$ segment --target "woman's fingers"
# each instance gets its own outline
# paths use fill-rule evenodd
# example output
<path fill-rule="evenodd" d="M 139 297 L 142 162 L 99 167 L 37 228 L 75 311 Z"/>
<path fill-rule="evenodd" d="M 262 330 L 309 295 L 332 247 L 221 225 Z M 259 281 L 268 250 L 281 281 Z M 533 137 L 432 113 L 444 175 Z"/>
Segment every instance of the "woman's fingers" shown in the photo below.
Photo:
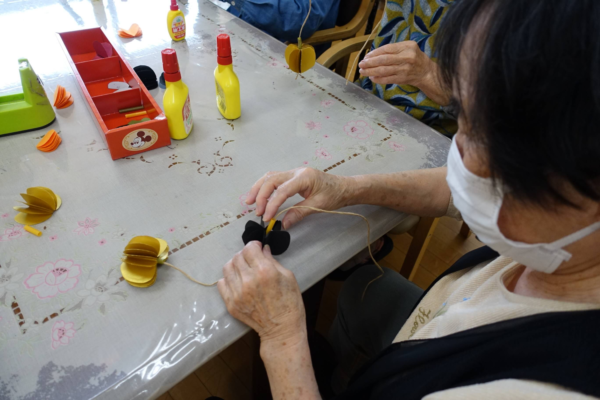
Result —
<path fill-rule="evenodd" d="M 249 191 L 247 196 L 245 202 L 249 205 L 253 204 L 256 200 L 256 197 L 260 188 L 261 188 L 263 183 L 268 176 L 271 172 L 264 174 L 259 180 L 256 181 Z"/>
<path fill-rule="evenodd" d="M 376 76 L 370 77 L 370 79 L 373 83 L 380 84 L 402 84 L 402 78 L 396 75 L 392 75 L 394 76 L 386 76 L 382 77 L 380 76 Z"/>
<path fill-rule="evenodd" d="M 282 229 L 287 230 L 294 225 L 310 214 L 314 213 L 316 212 L 312 210 L 307 208 L 296 208 L 288 211 L 282 220 Z M 312 206 L 312 202 L 308 200 L 300 201 L 296 206 Z"/>
<path fill-rule="evenodd" d="M 371 77 L 376 76 L 380 77 L 385 76 L 391 76 L 397 74 L 398 70 L 398 66 L 381 66 L 383 67 L 360 68 L 359 73 L 363 76 L 367 76 Z"/>
<path fill-rule="evenodd" d="M 293 177 L 293 173 L 290 171 L 285 172 L 280 172 L 267 174 L 256 196 L 256 215 L 259 216 L 263 215 L 267 206 L 268 199 L 279 186 Z"/>
<path fill-rule="evenodd" d="M 252 241 L 245 246 L 241 252 L 241 256 L 242 256 L 246 265 L 250 268 L 258 268 L 265 258 L 263 253 L 262 246 L 258 241 Z"/>
<path fill-rule="evenodd" d="M 279 208 L 288 198 L 292 197 L 302 191 L 306 187 L 303 183 L 301 178 L 295 177 L 279 186 L 275 194 L 271 198 L 268 202 L 264 211 L 263 220 L 268 221 L 275 217 Z"/>
<path fill-rule="evenodd" d="M 392 66 L 396 65 L 400 63 L 400 57 L 396 54 L 384 54 L 378 56 L 372 57 L 368 59 L 365 59 L 359 63 L 359 68 L 371 68 L 381 66 Z"/>

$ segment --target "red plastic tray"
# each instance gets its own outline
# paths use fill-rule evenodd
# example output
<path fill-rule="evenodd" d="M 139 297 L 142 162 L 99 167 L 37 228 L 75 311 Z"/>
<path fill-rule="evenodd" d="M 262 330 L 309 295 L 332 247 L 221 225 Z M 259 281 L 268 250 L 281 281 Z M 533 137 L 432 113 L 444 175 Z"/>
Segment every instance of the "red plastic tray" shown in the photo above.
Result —
<path fill-rule="evenodd" d="M 59 32 L 58 36 L 79 85 L 80 89 L 90 108 L 100 129 L 103 133 L 113 160 L 169 145 L 171 141 L 167 120 L 161 109 L 139 79 L 131 67 L 111 44 L 113 52 L 112 57 L 98 58 L 92 42 L 110 43 L 101 27 L 67 32 Z M 129 118 L 118 110 L 142 105 L 144 108 L 133 112 L 146 111 L 147 115 Z M 119 92 L 108 88 L 108 82 L 120 81 L 128 83 L 131 89 Z M 152 120 L 130 125 L 126 125 L 133 120 L 140 120 L 148 117 Z"/>

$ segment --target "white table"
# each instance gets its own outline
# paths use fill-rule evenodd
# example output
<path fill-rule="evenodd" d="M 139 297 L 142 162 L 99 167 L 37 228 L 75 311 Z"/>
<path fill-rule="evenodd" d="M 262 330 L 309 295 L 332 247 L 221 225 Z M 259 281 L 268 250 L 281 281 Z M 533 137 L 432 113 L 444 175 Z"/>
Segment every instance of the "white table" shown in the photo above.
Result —
<path fill-rule="evenodd" d="M 167 0 L 103 1 L 0 0 L 0 31 L 2 54 L 0 61 L 0 95 L 19 91 L 17 58 L 26 57 L 44 82 L 50 99 L 58 83 L 74 94 L 75 106 L 57 111 L 57 121 L 47 129 L 0 138 L 0 361 L 0 399 L 75 398 L 138 399 L 155 398 L 249 330 L 229 316 L 215 287 L 207 288 L 194 284 L 172 269 L 161 266 L 155 286 L 138 290 L 119 280 L 120 257 L 125 244 L 135 235 L 149 235 L 165 239 L 173 250 L 170 261 L 201 281 L 219 280 L 224 263 L 243 246 L 241 236 L 245 222 L 254 217 L 241 201 L 253 182 L 268 170 L 285 170 L 305 165 L 341 175 L 391 172 L 444 165 L 450 141 L 432 130 L 319 65 L 299 77 L 284 66 L 284 45 L 208 2 L 198 1 L 183 5 L 189 32 L 185 42 L 171 43 L 166 31 Z M 184 82 L 189 86 L 195 126 L 189 139 L 127 159 L 112 161 L 53 32 L 100 26 L 132 66 L 143 64 L 162 72 L 160 51 L 168 46 L 177 49 Z M 278 261 L 293 270 L 304 291 L 365 246 L 366 229 L 362 219 L 332 215 L 313 215 L 291 230 L 292 246 Z M 241 81 L 242 117 L 232 122 L 222 119 L 215 104 L 214 79 L 216 35 L 222 31 L 231 34 L 235 69 Z M 31 186 L 48 186 L 63 198 L 63 206 L 51 219 L 37 226 L 44 233 L 40 238 L 26 233 L 13 220 L 19 195 Z M 362 206 L 351 209 L 370 218 L 374 239 L 400 222 L 406 215 L 378 207 Z M 63 142 L 55 153 L 41 153 L 34 146 L 50 127 L 61 132 Z M 34 288 L 49 283 L 40 278 L 61 266 L 71 283 L 58 288 Z M 123 40 L 116 35 L 118 27 L 127 28 L 135 21 L 142 27 L 143 37 Z M 151 94 L 162 104 L 162 90 L 154 89 Z"/>

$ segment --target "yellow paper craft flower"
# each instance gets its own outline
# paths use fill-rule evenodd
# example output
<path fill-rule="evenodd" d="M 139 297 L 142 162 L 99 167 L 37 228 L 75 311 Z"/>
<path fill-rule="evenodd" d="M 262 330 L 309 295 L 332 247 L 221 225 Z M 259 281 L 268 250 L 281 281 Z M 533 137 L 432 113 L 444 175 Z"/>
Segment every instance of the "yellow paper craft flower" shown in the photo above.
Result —
<path fill-rule="evenodd" d="M 167 242 L 161 239 L 145 236 L 137 236 L 130 240 L 124 251 L 123 263 L 121 265 L 121 272 L 124 279 L 131 285 L 137 287 L 149 287 L 155 283 L 157 274 L 157 266 L 166 262 L 168 257 L 169 249 Z"/>
<path fill-rule="evenodd" d="M 16 222 L 23 225 L 36 225 L 49 219 L 55 211 L 59 209 L 62 203 L 61 198 L 48 188 L 42 187 L 32 187 L 27 189 L 26 194 L 21 193 L 21 195 L 25 201 L 23 204 L 27 204 L 28 208 L 18 207 L 14 207 L 15 210 L 20 212 L 15 217 Z"/>

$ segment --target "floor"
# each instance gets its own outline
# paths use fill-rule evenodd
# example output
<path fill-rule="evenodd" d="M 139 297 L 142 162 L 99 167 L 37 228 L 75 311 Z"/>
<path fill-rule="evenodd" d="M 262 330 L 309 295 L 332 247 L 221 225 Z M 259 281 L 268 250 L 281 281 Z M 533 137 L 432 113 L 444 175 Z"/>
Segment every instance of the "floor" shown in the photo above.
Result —
<path fill-rule="evenodd" d="M 159 400 L 203 400 L 211 396 L 217 396 L 227 400 L 238 400 L 251 399 L 251 384 L 252 378 L 250 336 L 246 335 L 188 376 L 159 398 Z M 447 217 L 443 217 L 438 224 L 413 281 L 422 288 L 427 288 L 439 274 L 445 270 L 464 254 L 483 245 L 472 234 L 466 239 L 459 234 L 462 223 Z M 337 298 L 342 282 L 327 281 L 321 304 L 320 312 L 317 324 L 317 331 L 325 336 L 335 315 Z M 412 239 L 409 234 L 391 236 L 394 242 L 394 250 L 379 264 L 398 271 L 402 264 Z"/>

